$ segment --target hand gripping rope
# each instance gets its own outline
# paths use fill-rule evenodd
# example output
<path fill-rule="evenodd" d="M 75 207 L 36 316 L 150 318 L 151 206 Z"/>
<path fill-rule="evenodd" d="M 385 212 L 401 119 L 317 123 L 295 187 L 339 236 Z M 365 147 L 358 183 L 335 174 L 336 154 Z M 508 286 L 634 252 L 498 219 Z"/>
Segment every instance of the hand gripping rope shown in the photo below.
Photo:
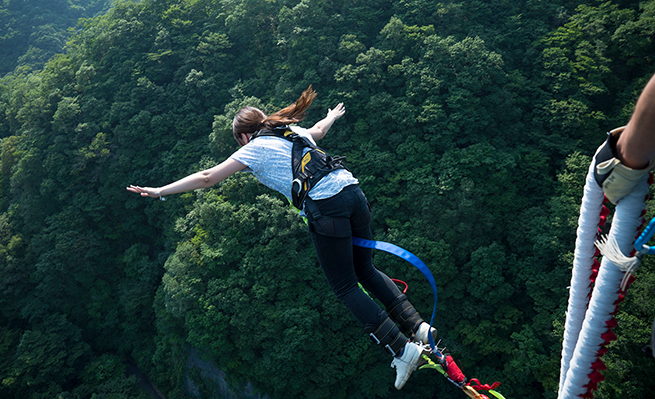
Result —
<path fill-rule="evenodd" d="M 428 334 L 429 345 L 431 352 L 437 359 L 437 364 L 424 354 L 423 359 L 428 363 L 420 368 L 432 368 L 436 370 L 458 387 L 468 396 L 475 399 L 489 399 L 484 395 L 479 393 L 478 390 L 486 390 L 495 396 L 500 399 L 505 399 L 502 395 L 494 390 L 501 383 L 495 382 L 490 387 L 488 384 L 482 385 L 477 379 L 473 379 L 466 384 L 466 378 L 450 355 L 444 356 L 436 346 L 432 334 Z M 368 248 L 380 250 L 397 256 L 407 261 L 416 267 L 425 277 L 431 286 L 434 297 L 434 302 L 432 315 L 429 323 L 431 328 L 433 324 L 436 313 L 437 303 L 437 289 L 435 279 L 428 267 L 416 256 L 410 252 L 393 244 L 386 242 L 368 240 L 356 237 L 353 237 L 353 245 Z M 408 286 L 404 282 L 405 290 Z"/>
<path fill-rule="evenodd" d="M 614 317 L 630 283 L 635 279 L 630 274 L 639 266 L 642 255 L 655 252 L 645 245 L 655 231 L 653 221 L 633 245 L 642 220 L 648 188 L 652 178 L 643 178 L 631 193 L 619 201 L 613 213 L 609 237 L 597 238 L 601 226 L 606 224 L 611 211 L 602 204 L 606 201 L 601 187 L 596 183 L 592 162 L 588 172 L 581 205 L 565 327 L 563 339 L 558 398 L 565 399 L 578 397 L 593 398 L 593 392 L 604 378 L 601 372 L 606 368 L 600 357 L 609 350 L 605 347 L 617 337 L 612 330 L 618 323 Z M 634 247 L 637 252 L 636 256 L 628 256 Z M 603 254 L 602 262 L 595 258 Z M 597 252 L 594 241 L 600 251 Z"/>

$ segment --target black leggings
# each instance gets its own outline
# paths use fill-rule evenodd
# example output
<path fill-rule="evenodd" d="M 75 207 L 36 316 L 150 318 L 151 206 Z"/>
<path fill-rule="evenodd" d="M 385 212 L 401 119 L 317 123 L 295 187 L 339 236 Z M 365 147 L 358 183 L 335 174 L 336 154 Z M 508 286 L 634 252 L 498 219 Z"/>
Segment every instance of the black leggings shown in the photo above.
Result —
<path fill-rule="evenodd" d="M 375 268 L 372 262 L 372 249 L 353 246 L 352 236 L 370 240 L 372 236 L 370 228 L 371 214 L 365 195 L 357 184 L 345 187 L 339 194 L 327 199 L 319 200 L 307 199 L 305 210 L 309 223 L 311 237 L 322 269 L 333 292 L 363 326 L 367 334 L 375 330 L 387 317 L 387 313 L 358 286 L 358 282 L 372 295 L 376 297 L 385 307 L 389 307 L 396 298 L 401 294 L 397 286 L 386 275 Z"/>

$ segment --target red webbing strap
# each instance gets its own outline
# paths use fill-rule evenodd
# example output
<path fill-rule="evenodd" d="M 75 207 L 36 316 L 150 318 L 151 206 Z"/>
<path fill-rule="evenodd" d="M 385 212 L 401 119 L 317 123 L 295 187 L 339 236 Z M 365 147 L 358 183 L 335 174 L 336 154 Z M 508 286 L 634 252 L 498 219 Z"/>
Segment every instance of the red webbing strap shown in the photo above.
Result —
<path fill-rule="evenodd" d="M 494 382 L 491 386 L 487 384 L 482 385 L 477 378 L 472 378 L 468 384 L 466 385 L 468 385 L 479 391 L 480 390 L 491 390 L 497 388 L 500 384 L 498 381 Z M 474 383 L 475 385 L 470 385 Z"/>

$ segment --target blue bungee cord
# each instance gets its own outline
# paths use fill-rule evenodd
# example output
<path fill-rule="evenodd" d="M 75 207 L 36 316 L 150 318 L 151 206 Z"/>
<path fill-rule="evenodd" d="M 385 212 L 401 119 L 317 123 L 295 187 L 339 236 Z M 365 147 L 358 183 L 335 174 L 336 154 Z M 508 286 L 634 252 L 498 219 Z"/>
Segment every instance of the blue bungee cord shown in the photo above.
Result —
<path fill-rule="evenodd" d="M 434 299 L 433 310 L 429 325 L 431 329 L 436 313 L 438 297 L 436 283 L 434 277 L 429 269 L 422 260 L 410 252 L 396 245 L 387 242 L 370 240 L 357 237 L 352 237 L 353 241 L 353 245 L 366 248 L 377 249 L 395 255 L 409 262 L 413 265 L 425 276 L 432 288 Z M 439 359 L 443 358 L 443 354 L 437 349 L 432 334 L 428 334 L 428 342 L 432 351 Z M 292 202 L 287 198 L 290 204 L 290 208 L 295 210 L 300 214 L 302 213 L 294 207 Z M 308 224 L 307 218 L 301 215 L 304 222 Z"/>
<path fill-rule="evenodd" d="M 434 297 L 434 301 L 433 310 L 429 325 L 432 327 L 436 313 L 437 303 L 437 289 L 434 277 L 428 267 L 417 256 L 406 250 L 396 245 L 386 242 L 369 240 L 356 237 L 352 237 L 353 241 L 353 245 L 361 247 L 380 250 L 397 256 L 407 261 L 416 267 L 426 278 L 431 286 Z M 429 344 L 434 354 L 439 358 L 444 357 L 436 347 L 432 334 L 428 334 L 428 338 Z"/>

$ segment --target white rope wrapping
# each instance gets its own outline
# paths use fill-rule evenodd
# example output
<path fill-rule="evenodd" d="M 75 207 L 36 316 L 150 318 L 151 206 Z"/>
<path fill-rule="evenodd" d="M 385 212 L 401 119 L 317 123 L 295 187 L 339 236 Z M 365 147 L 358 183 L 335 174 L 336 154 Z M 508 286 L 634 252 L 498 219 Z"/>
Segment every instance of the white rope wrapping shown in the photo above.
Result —
<path fill-rule="evenodd" d="M 611 320 L 616 307 L 615 303 L 618 298 L 619 283 L 625 273 L 604 256 L 594 286 L 591 299 L 575 344 L 573 354 L 570 359 L 564 378 L 560 380 L 559 398 L 575 398 L 587 392 L 586 386 L 590 381 L 589 375 L 592 371 L 591 364 L 597 360 L 599 350 L 604 341 L 600 336 L 608 330 L 606 322 Z M 616 241 L 620 250 L 625 254 L 629 254 L 641 223 L 641 213 L 644 208 L 644 200 L 648 190 L 647 173 L 633 191 L 619 202 L 616 208 L 608 238 Z M 591 182 L 588 175 L 586 186 L 598 187 L 591 175 Z M 593 247 L 593 239 L 579 244 L 585 247 Z M 591 217 L 595 214 L 597 219 L 600 211 L 593 208 Z M 570 310 L 567 315 L 567 324 L 572 314 Z M 588 286 L 589 282 L 588 274 L 584 285 Z M 561 363 L 564 370 L 564 356 Z M 583 284 L 576 281 L 576 286 Z M 580 314 L 575 314 L 576 321 Z M 583 212 L 581 208 L 581 220 Z"/>
<path fill-rule="evenodd" d="M 566 320 L 562 346 L 562 354 L 560 374 L 560 392 L 565 381 L 570 361 L 573 355 L 588 305 L 590 289 L 590 281 L 595 251 L 594 242 L 596 238 L 604 196 L 602 189 L 598 186 L 594 179 L 592 162 L 588 171 L 578 222 L 577 237 L 576 241 Z"/>

